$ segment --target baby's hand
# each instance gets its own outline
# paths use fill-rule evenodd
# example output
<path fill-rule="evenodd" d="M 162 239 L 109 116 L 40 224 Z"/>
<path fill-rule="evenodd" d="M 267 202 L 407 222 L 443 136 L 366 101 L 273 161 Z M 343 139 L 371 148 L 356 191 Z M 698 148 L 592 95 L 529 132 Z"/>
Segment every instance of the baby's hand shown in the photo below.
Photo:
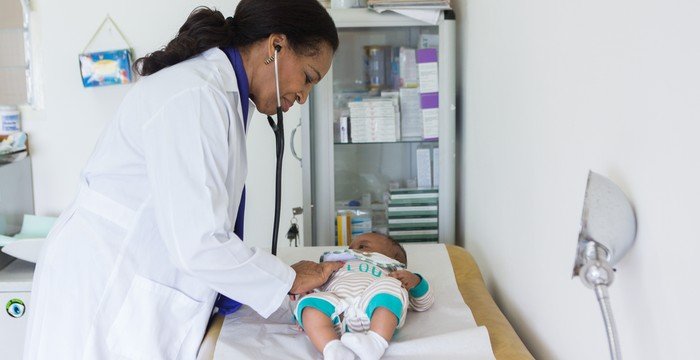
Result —
<path fill-rule="evenodd" d="M 402 282 L 402 286 L 408 290 L 412 289 L 420 283 L 420 277 L 413 273 L 409 271 L 405 270 L 398 270 L 390 273 L 389 276 L 397 279 Z"/>

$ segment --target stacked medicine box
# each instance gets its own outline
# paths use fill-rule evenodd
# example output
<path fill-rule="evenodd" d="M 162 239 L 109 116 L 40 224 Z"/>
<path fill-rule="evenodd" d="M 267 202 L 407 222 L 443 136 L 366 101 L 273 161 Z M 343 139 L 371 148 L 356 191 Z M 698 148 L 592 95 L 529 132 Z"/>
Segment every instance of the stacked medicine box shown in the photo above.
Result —
<path fill-rule="evenodd" d="M 387 210 L 389 235 L 390 236 L 400 242 L 429 242 L 438 241 L 438 189 L 398 189 L 394 190 L 390 190 L 390 197 Z"/>
<path fill-rule="evenodd" d="M 356 143 L 379 142 L 395 142 L 399 139 L 398 110 L 395 104 L 397 101 L 391 98 L 371 98 L 358 101 L 347 103 L 350 110 L 350 125 L 349 132 L 351 141 Z"/>

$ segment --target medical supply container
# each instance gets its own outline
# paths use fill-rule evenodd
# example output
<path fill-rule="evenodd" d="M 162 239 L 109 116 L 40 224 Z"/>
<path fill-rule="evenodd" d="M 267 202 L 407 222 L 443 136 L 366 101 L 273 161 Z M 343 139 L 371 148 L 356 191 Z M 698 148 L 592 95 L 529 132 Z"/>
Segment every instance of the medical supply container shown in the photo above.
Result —
<path fill-rule="evenodd" d="M 0 310 L 0 347 L 2 355 L 0 357 L 4 359 L 22 359 L 24 342 L 27 325 L 27 310 L 30 305 L 30 297 L 35 264 L 19 260 L 15 260 L 0 271 L 0 304 L 2 307 Z"/>
<path fill-rule="evenodd" d="M 20 112 L 16 106 L 0 105 L 0 135 L 7 135 L 21 130 L 20 121 Z"/>
<path fill-rule="evenodd" d="M 0 359 L 21 359 L 22 355 L 27 322 L 26 312 L 30 305 L 30 294 L 34 268 L 34 264 L 17 259 L 0 251 Z M 11 237 L 22 230 L 24 214 L 34 214 L 34 204 L 30 157 L 26 151 L 0 156 L 0 234 L 4 237 Z"/>

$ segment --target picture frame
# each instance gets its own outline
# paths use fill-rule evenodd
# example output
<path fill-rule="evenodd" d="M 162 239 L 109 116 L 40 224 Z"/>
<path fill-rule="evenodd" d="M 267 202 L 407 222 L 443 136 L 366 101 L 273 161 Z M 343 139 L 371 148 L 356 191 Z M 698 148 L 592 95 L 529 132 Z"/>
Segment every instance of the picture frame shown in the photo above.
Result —
<path fill-rule="evenodd" d="M 82 81 L 84 87 L 93 87 L 124 84 L 132 82 L 131 56 L 131 49 L 120 49 L 113 50 L 83 53 L 79 55 L 79 62 Z"/>

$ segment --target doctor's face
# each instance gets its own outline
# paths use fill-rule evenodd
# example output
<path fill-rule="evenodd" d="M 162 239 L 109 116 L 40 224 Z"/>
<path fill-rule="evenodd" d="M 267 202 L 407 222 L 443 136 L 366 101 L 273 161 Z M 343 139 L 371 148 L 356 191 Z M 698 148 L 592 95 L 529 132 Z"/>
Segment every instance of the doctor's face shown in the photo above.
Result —
<path fill-rule="evenodd" d="M 323 44 L 318 52 L 312 56 L 297 54 L 289 47 L 283 47 L 278 54 L 279 80 L 281 103 L 282 110 L 286 113 L 295 102 L 302 104 L 306 102 L 312 87 L 320 81 L 327 73 L 331 65 L 333 54 L 332 48 L 327 44 Z M 276 113 L 277 102 L 274 72 L 274 61 L 265 66 L 270 69 L 263 73 L 267 76 L 262 76 L 255 89 L 251 85 L 251 92 L 258 111 L 265 114 L 272 115 Z"/>

